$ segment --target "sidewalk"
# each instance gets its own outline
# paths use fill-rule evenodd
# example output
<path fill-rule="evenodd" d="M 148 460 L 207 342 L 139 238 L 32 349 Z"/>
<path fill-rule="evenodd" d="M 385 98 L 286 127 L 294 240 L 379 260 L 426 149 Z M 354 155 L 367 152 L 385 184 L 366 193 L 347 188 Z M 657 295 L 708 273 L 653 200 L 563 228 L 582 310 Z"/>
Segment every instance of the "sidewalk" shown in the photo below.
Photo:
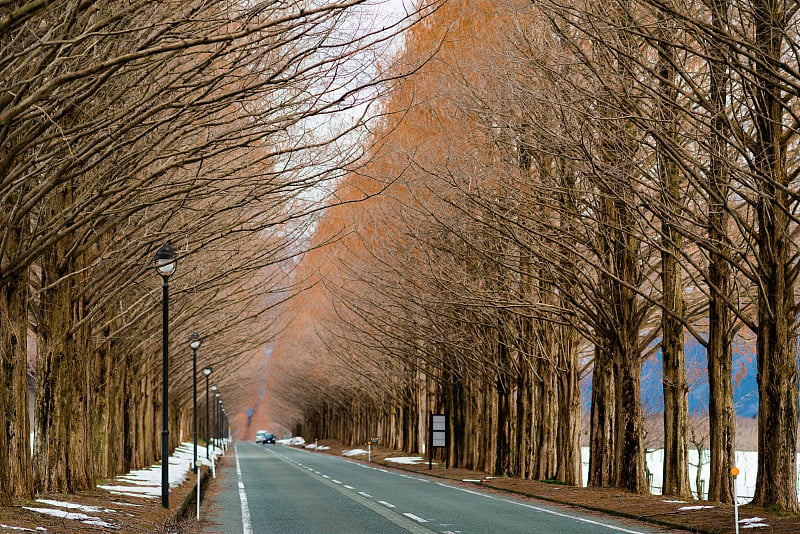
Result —
<path fill-rule="evenodd" d="M 405 453 L 379 447 L 371 447 L 371 461 L 383 466 L 450 480 L 471 487 L 479 487 L 484 490 L 511 493 L 517 496 L 571 506 L 651 523 L 669 528 L 709 534 L 735 534 L 734 517 L 734 506 L 688 499 L 684 502 L 656 495 L 637 495 L 613 489 L 580 488 L 507 477 L 490 478 L 486 473 L 463 469 L 445 468 L 434 463 L 432 470 L 428 469 L 427 459 L 413 463 L 390 461 L 389 458 L 408 457 Z M 800 534 L 800 515 L 784 515 L 748 505 L 739 505 L 739 527 L 741 533 Z M 337 455 L 345 454 L 352 460 L 367 462 L 367 454 L 351 447 L 345 447 L 333 440 L 323 440 L 318 443 L 320 452 Z"/>

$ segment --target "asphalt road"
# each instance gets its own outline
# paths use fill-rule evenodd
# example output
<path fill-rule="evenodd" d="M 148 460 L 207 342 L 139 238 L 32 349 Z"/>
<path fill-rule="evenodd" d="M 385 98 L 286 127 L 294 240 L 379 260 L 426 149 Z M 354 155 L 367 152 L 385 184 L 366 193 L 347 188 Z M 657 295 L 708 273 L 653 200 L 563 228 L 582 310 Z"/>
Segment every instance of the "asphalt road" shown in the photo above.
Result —
<path fill-rule="evenodd" d="M 365 533 L 501 533 L 650 534 L 665 531 L 653 526 L 633 523 L 481 491 L 435 479 L 332 456 L 279 445 L 259 445 L 248 442 L 236 442 L 236 472 L 229 472 L 216 496 L 216 502 L 203 505 L 217 508 L 215 530 L 226 533 Z"/>

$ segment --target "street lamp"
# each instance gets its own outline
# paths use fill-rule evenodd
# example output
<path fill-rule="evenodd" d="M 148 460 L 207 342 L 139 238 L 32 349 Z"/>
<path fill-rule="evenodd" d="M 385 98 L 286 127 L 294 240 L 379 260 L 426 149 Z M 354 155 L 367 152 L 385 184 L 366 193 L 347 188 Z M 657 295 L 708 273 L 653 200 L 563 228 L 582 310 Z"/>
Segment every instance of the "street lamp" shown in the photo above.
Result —
<path fill-rule="evenodd" d="M 220 399 L 220 434 L 224 450 L 228 449 L 227 448 L 226 435 L 226 413 L 224 403 Z"/>
<path fill-rule="evenodd" d="M 197 375 L 196 368 L 196 353 L 201 344 L 201 338 L 196 332 L 192 332 L 188 337 L 189 345 L 193 352 L 192 363 L 193 391 L 193 443 L 194 447 L 193 458 L 193 472 L 197 474 L 197 388 L 196 379 Z"/>
<path fill-rule="evenodd" d="M 222 437 L 221 425 L 222 417 L 222 401 L 219 391 L 216 395 L 217 397 L 217 429 L 218 443 L 218 447 L 224 451 Z"/>
<path fill-rule="evenodd" d="M 169 508 L 169 478 L 168 474 L 169 456 L 168 402 L 168 354 L 169 332 L 168 324 L 169 316 L 168 306 L 169 292 L 168 278 L 175 272 L 177 264 L 177 255 L 172 247 L 167 243 L 158 250 L 155 256 L 155 266 L 158 273 L 162 278 L 163 282 L 162 287 L 162 431 L 161 435 L 162 449 L 162 508 Z"/>
<path fill-rule="evenodd" d="M 205 376 L 206 394 L 206 412 L 205 439 L 207 456 L 207 460 L 210 460 L 209 443 L 209 376 L 212 370 L 210 366 L 204 368 L 203 372 Z"/>
<path fill-rule="evenodd" d="M 213 415 L 213 421 L 212 428 L 213 430 L 212 435 L 212 439 L 215 447 L 218 445 L 217 440 L 217 410 L 218 400 L 219 394 L 217 390 L 217 386 L 216 385 L 211 388 L 214 393 L 212 401 L 214 402 Z"/>

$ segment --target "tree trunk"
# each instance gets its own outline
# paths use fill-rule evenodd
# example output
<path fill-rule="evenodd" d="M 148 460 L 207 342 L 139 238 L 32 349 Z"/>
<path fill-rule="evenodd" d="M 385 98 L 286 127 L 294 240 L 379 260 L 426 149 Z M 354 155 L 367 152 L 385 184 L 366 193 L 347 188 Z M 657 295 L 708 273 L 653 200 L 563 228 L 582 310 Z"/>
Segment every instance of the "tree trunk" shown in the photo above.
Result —
<path fill-rule="evenodd" d="M 87 361 L 88 339 L 80 328 L 75 334 L 70 332 L 73 324 L 82 314 L 81 304 L 72 301 L 74 279 L 67 279 L 40 293 L 40 315 L 43 322 L 38 329 L 38 341 L 35 463 L 34 480 L 36 492 L 70 493 L 94 487 L 93 458 L 89 427 L 90 423 Z M 59 263 L 63 255 L 54 249 L 42 262 L 43 286 L 53 283 L 69 272 Z"/>
<path fill-rule="evenodd" d="M 582 485 L 581 470 L 581 447 L 580 443 L 581 423 L 581 398 L 578 367 L 578 335 L 574 328 L 567 326 L 557 326 L 560 333 L 558 347 L 559 354 L 558 377 L 558 421 L 557 444 L 557 458 L 558 462 L 556 478 L 568 485 L 577 486 Z"/>
<path fill-rule="evenodd" d="M 663 495 L 687 498 L 691 496 L 688 468 L 688 387 L 686 380 L 683 325 L 680 320 L 684 314 L 684 301 L 679 258 L 682 245 L 679 216 L 682 211 L 680 192 L 680 174 L 678 166 L 671 154 L 675 151 L 681 149 L 676 112 L 678 95 L 674 51 L 671 44 L 676 39 L 676 32 L 668 17 L 658 10 L 658 28 L 659 40 L 656 45 L 658 52 L 657 70 L 659 75 L 658 121 L 654 126 L 657 148 L 658 173 L 661 184 L 661 220 L 662 250 L 661 254 L 662 308 L 662 367 L 663 371 L 664 425 Z"/>
<path fill-rule="evenodd" d="M 505 476 L 510 474 L 511 460 L 512 432 L 511 428 L 512 422 L 512 394 L 511 379 L 508 374 L 513 367 L 508 341 L 508 332 L 511 326 L 506 322 L 510 319 L 501 313 L 498 321 L 497 344 L 497 372 L 495 384 L 495 389 L 497 397 L 497 426 L 496 455 L 494 469 L 494 475 Z"/>
<path fill-rule="evenodd" d="M 762 197 L 758 211 L 759 227 L 759 264 L 761 269 L 758 302 L 758 318 L 757 345 L 759 406 L 758 419 L 759 437 L 758 472 L 753 503 L 763 506 L 777 506 L 788 511 L 798 511 L 796 441 L 798 418 L 798 387 L 797 354 L 795 342 L 796 314 L 794 304 L 794 285 L 788 272 L 791 238 L 788 232 L 788 218 L 784 211 L 788 205 L 785 191 L 765 182 L 762 187 L 769 190 Z"/>
<path fill-rule="evenodd" d="M 535 356 L 535 377 L 534 381 L 537 423 L 533 426 L 535 430 L 534 443 L 534 456 L 532 468 L 532 477 L 540 481 L 556 477 L 557 455 L 558 407 L 558 387 L 556 361 L 558 354 L 555 331 L 557 326 L 550 321 L 540 320 L 535 322 L 537 326 L 534 342 L 538 350 Z M 538 290 L 538 301 L 550 304 L 553 299 L 553 285 L 547 282 L 540 282 Z"/>
<path fill-rule="evenodd" d="M 33 482 L 31 470 L 30 441 L 30 420 L 28 408 L 27 369 L 28 287 L 28 270 L 23 271 L 4 282 L 0 289 L 0 429 L 3 433 L 0 444 L 0 505 L 9 505 L 12 498 L 33 499 Z M 19 235 L 15 232 L 10 232 L 13 239 Z"/>
<path fill-rule="evenodd" d="M 729 190 L 727 134 L 728 130 L 724 114 L 727 99 L 728 69 L 719 46 L 712 42 L 707 48 L 711 103 L 711 129 L 709 136 L 709 222 L 708 237 L 710 246 L 708 271 L 709 299 L 709 335 L 707 349 L 709 390 L 710 466 L 708 500 L 729 503 L 733 502 L 732 482 L 729 471 L 735 464 L 735 410 L 733 398 L 732 369 L 732 316 L 727 299 L 731 296 L 732 276 L 729 263 L 730 249 L 727 236 L 729 216 L 726 206 Z M 728 0 L 711 0 L 712 26 L 720 32 L 728 25 Z"/>
<path fill-rule="evenodd" d="M 645 450 L 643 440 L 643 414 L 641 402 L 641 357 L 638 351 L 633 351 L 628 347 L 619 347 L 624 349 L 616 357 L 619 363 L 620 376 L 617 381 L 619 387 L 617 394 L 620 399 L 618 406 L 617 423 L 619 431 L 618 475 L 616 482 L 616 486 L 634 493 L 650 493 L 645 472 Z"/>
<path fill-rule="evenodd" d="M 791 250 L 794 244 L 788 215 L 795 201 L 788 196 L 789 184 L 784 141 L 784 103 L 782 99 L 782 85 L 771 69 L 772 62 L 782 59 L 782 46 L 787 34 L 785 5 L 765 0 L 754 1 L 754 43 L 759 61 L 755 68 L 757 77 L 748 84 L 754 96 L 756 141 L 755 148 L 756 184 L 759 194 L 757 211 L 758 231 L 757 235 L 759 268 L 757 345 L 759 406 L 758 472 L 753 503 L 762 506 L 776 506 L 791 513 L 800 510 L 797 494 L 797 456 L 798 390 L 797 349 L 796 345 L 797 311 L 795 304 L 795 275 Z"/>
<path fill-rule="evenodd" d="M 590 455 L 588 485 L 592 487 L 603 487 L 610 486 L 616 477 L 615 470 L 615 452 L 616 448 L 615 413 L 615 388 L 614 367 L 609 352 L 602 347 L 595 346 L 592 380 L 592 387 L 590 437 Z"/>
<path fill-rule="evenodd" d="M 517 376 L 516 393 L 516 425 L 515 429 L 516 475 L 526 479 L 531 477 L 532 417 L 532 400 L 531 395 L 532 391 L 530 361 L 526 351 L 520 350 L 518 354 L 518 363 L 519 371 Z M 525 326 L 530 324 L 530 320 L 523 318 L 523 332 L 530 329 Z M 521 342 L 522 347 L 526 345 Z"/>

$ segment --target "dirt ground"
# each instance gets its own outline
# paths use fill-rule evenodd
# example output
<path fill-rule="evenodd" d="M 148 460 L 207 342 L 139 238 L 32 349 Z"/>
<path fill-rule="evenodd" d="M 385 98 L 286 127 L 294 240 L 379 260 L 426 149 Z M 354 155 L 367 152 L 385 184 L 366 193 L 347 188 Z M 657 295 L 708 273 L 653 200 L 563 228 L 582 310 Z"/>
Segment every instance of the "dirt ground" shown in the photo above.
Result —
<path fill-rule="evenodd" d="M 0 507 L 0 533 L 36 532 L 57 534 L 96 533 L 140 534 L 145 533 L 168 534 L 184 534 L 193 532 L 193 520 L 189 518 L 178 521 L 174 519 L 176 512 L 192 490 L 196 479 L 190 480 L 177 488 L 173 488 L 170 494 L 170 510 L 162 509 L 160 498 L 142 498 L 114 495 L 107 491 L 99 489 L 68 495 L 49 494 L 36 496 L 37 498 L 96 507 L 101 511 L 92 511 L 70 510 L 75 513 L 99 519 L 109 525 L 97 525 L 81 521 L 77 518 L 64 518 L 54 517 L 26 509 L 26 507 L 60 509 L 61 507 L 48 505 L 37 501 L 18 501 L 9 507 Z M 231 461 L 231 453 L 222 458 L 221 466 Z M 113 481 L 113 485 L 126 485 L 117 481 Z M 190 513 L 194 505 L 189 505 Z M 99 484 L 108 483 L 101 480 Z M 206 485 L 213 486 L 213 482 Z"/>

